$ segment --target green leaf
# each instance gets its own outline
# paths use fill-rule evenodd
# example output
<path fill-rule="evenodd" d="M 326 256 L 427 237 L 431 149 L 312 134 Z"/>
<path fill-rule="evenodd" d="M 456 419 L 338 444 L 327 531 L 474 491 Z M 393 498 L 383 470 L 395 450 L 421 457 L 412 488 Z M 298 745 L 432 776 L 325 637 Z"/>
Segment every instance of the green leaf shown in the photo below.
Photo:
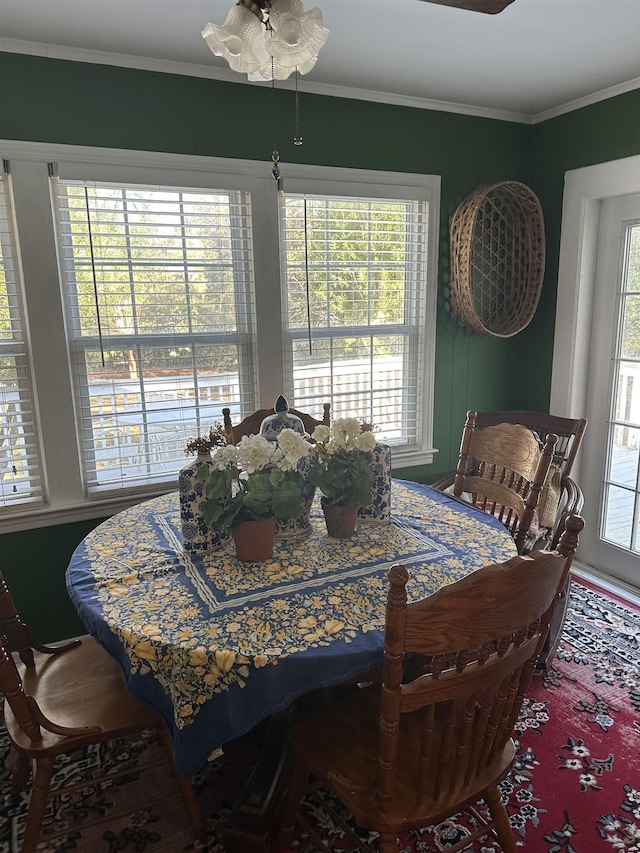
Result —
<path fill-rule="evenodd" d="M 222 500 L 230 494 L 233 476 L 233 472 L 229 470 L 222 471 L 212 470 L 205 482 L 205 494 L 208 499 L 213 500 Z"/>
<path fill-rule="evenodd" d="M 269 478 L 271 483 L 274 488 L 279 486 L 283 481 L 285 477 L 285 472 L 278 468 L 274 468 L 270 470 Z"/>
<path fill-rule="evenodd" d="M 301 490 L 297 483 L 292 480 L 286 480 L 280 486 L 273 496 L 273 510 L 277 518 L 288 520 L 296 517 L 300 514 L 302 507 L 302 495 Z"/>
<path fill-rule="evenodd" d="M 228 529 L 235 526 L 235 521 L 242 509 L 242 498 L 239 494 L 228 500 L 228 493 L 227 498 L 224 502 L 216 500 L 209 500 L 205 502 L 203 509 L 203 519 L 208 526 L 220 529 Z"/>
<path fill-rule="evenodd" d="M 352 451 L 339 451 L 333 454 L 328 454 L 324 456 L 313 474 L 313 481 L 320 489 L 330 503 L 358 507 L 365 506 L 371 502 L 371 488 L 375 479 L 373 471 L 363 452 L 358 450 Z"/>

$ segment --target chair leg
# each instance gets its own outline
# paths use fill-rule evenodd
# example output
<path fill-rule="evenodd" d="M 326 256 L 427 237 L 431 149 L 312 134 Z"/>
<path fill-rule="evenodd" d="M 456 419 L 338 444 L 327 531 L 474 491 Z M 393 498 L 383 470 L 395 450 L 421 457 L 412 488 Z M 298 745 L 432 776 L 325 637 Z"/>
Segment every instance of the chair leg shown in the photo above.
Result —
<path fill-rule="evenodd" d="M 380 853 L 397 853 L 397 835 L 386 833 L 381 833 L 379 837 L 379 841 Z"/>
<path fill-rule="evenodd" d="M 11 744 L 10 750 L 5 761 L 5 768 L 11 772 L 11 792 L 15 794 L 19 793 L 24 787 L 31 768 L 31 760 L 13 744 Z"/>
<path fill-rule="evenodd" d="M 487 791 L 486 796 L 486 800 L 488 804 L 492 820 L 494 821 L 499 843 L 505 853 L 517 853 L 516 845 L 513 837 L 513 833 L 505 806 L 502 801 L 498 787 L 497 786 Z"/>
<path fill-rule="evenodd" d="M 196 841 L 204 844 L 206 841 L 206 827 L 200 806 L 192 786 L 190 779 L 186 777 L 174 768 L 173 772 L 182 797 L 186 813 L 195 834 Z"/>
<path fill-rule="evenodd" d="M 303 795 L 307 774 L 304 768 L 296 763 L 290 779 L 281 809 L 279 818 L 280 824 L 278 834 L 278 838 L 283 844 L 290 845 L 295 839 L 295 832 L 297 824 L 297 815 Z"/>
<path fill-rule="evenodd" d="M 54 762 L 54 757 L 45 757 L 38 760 L 32 788 L 31 798 L 28 810 L 22 849 L 22 853 L 35 853 L 39 838 L 49 792 L 50 784 Z"/>
<path fill-rule="evenodd" d="M 206 827 L 202 812 L 191 782 L 188 778 L 178 771 L 173 760 L 173 744 L 169 732 L 163 722 L 156 727 L 162 745 L 168 755 L 172 772 L 180 792 L 187 816 L 195 834 L 196 841 L 204 845 L 206 841 Z"/>

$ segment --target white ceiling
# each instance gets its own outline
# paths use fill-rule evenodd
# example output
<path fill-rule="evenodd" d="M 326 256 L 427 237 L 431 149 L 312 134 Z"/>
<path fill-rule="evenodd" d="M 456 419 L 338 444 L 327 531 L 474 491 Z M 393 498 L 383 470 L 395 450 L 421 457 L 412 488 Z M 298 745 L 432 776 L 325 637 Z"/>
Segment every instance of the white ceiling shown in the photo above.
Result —
<path fill-rule="evenodd" d="M 314 69 L 300 80 L 299 89 L 510 118 L 528 123 L 617 93 L 640 87 L 640 0 L 516 0 L 499 15 L 489 15 L 412 0 L 305 0 L 305 9 L 318 6 L 331 33 Z M 206 22 L 223 23 L 232 0 L 0 0 L 0 50 L 6 50 L 242 81 L 247 79 L 230 71 L 223 60 L 212 55 L 200 34 Z M 275 84 L 287 88 L 293 83 Z"/>

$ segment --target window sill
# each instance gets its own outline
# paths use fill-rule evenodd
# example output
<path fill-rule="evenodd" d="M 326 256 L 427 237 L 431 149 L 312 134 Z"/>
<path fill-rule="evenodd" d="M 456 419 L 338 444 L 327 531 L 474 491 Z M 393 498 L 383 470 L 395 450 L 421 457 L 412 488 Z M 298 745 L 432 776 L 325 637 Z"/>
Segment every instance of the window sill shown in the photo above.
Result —
<path fill-rule="evenodd" d="M 61 506 L 46 506 L 28 511 L 9 513 L 0 519 L 0 534 L 66 524 L 109 517 L 136 504 L 156 496 L 177 490 L 177 479 L 174 485 L 166 483 L 154 490 L 121 496 L 106 498 Z M 437 449 L 430 449 L 418 451 L 395 451 L 391 447 L 393 471 L 400 472 L 404 469 L 431 464 Z"/>
<path fill-rule="evenodd" d="M 161 494 L 177 490 L 177 480 L 175 486 L 159 488 L 155 491 L 96 501 L 84 501 L 78 504 L 68 504 L 56 507 L 48 506 L 27 512 L 8 514 L 0 519 L 0 534 L 66 524 L 109 517 L 136 504 Z"/>
<path fill-rule="evenodd" d="M 406 468 L 412 468 L 423 465 L 428 465 L 433 463 L 434 455 L 439 451 L 434 448 L 419 450 L 405 450 L 395 449 L 391 444 L 391 457 L 392 469 L 397 471 Z"/>

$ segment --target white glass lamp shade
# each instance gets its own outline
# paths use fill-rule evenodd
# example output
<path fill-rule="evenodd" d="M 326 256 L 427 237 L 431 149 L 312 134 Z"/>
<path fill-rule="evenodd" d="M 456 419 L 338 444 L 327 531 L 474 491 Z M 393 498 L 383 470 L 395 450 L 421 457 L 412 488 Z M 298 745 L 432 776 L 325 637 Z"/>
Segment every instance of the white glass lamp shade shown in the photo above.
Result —
<path fill-rule="evenodd" d="M 305 13 L 301 0 L 275 0 L 269 14 L 269 22 L 273 32 L 268 32 L 265 41 L 266 50 L 273 56 L 279 66 L 293 70 L 297 67 L 299 73 L 306 74 L 315 64 L 318 53 L 326 42 L 330 31 L 322 26 L 322 14 L 318 7 Z"/>
<path fill-rule="evenodd" d="M 224 25 L 207 24 L 201 34 L 214 55 L 223 57 L 234 71 L 250 74 L 271 61 L 265 48 L 264 25 L 253 12 L 241 5 L 235 5 L 230 10 Z"/>
<path fill-rule="evenodd" d="M 254 72 L 248 73 L 248 77 L 249 81 L 263 82 L 266 80 L 283 80 L 287 79 L 297 70 L 299 74 L 303 75 L 307 73 L 314 67 L 317 62 L 317 57 L 314 57 L 302 66 L 282 66 L 274 59 L 272 68 L 272 64 L 271 57 L 261 68 Z"/>

